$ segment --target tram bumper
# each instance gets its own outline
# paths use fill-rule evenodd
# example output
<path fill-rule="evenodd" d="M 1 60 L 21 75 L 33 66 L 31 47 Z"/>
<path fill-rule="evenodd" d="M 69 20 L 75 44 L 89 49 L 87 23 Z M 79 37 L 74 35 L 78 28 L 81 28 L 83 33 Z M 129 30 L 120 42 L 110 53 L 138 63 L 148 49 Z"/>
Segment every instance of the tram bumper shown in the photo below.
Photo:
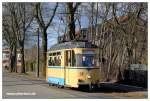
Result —
<path fill-rule="evenodd" d="M 81 80 L 78 80 L 78 86 L 80 89 L 84 89 L 93 90 L 99 87 L 99 83 L 97 82 L 94 83 L 90 82 L 86 82 L 82 81 L 81 83 Z"/>

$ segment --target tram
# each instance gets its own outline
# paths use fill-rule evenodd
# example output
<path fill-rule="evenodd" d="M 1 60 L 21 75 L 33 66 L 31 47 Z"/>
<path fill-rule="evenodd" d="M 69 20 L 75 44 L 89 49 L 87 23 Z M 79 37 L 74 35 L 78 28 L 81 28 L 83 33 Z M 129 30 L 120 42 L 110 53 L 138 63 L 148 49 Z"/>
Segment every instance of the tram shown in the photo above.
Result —
<path fill-rule="evenodd" d="M 85 87 L 89 89 L 90 90 L 98 86 L 100 78 L 100 73 L 99 66 L 97 66 L 96 56 L 97 50 L 97 46 L 88 42 L 66 42 L 58 44 L 57 44 L 51 47 L 47 54 L 47 62 L 46 75 L 46 79 L 49 85 L 56 85 L 60 87 L 71 87 L 76 88 Z"/>

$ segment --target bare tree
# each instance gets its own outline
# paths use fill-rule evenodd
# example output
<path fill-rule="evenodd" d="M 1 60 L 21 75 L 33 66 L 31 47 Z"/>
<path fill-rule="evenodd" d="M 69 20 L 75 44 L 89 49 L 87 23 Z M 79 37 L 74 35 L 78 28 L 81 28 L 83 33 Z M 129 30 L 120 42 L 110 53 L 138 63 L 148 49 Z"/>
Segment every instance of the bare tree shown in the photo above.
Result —
<path fill-rule="evenodd" d="M 9 23 L 11 22 L 8 23 L 8 17 L 4 16 L 6 17 L 3 17 L 3 43 L 6 43 L 6 46 L 9 47 L 9 61 L 10 59 L 9 64 L 9 71 L 12 72 L 16 70 L 16 38 L 14 32 L 12 31 L 12 27 L 9 27 L 13 25 Z M 7 17 L 7 21 L 6 19 Z"/>
<path fill-rule="evenodd" d="M 35 19 L 36 17 L 37 22 L 39 25 L 42 35 L 42 44 L 43 52 L 42 56 L 43 58 L 43 62 L 42 75 L 45 76 L 46 76 L 46 64 L 47 56 L 46 58 L 47 46 L 47 32 L 46 32 L 48 28 L 52 22 L 53 19 L 55 15 L 56 9 L 57 11 L 58 4 L 57 2 L 54 8 L 51 16 L 47 22 L 46 24 L 44 19 L 43 15 L 44 17 L 42 10 L 41 5 L 42 7 L 41 3 L 36 3 L 35 6 L 34 13 Z"/>
<path fill-rule="evenodd" d="M 144 51 L 147 47 L 143 45 L 145 44 L 146 46 L 147 42 L 146 40 L 147 32 L 147 20 L 146 11 L 147 7 L 145 3 L 99 3 L 93 7 L 89 8 L 87 12 L 87 15 L 89 19 L 89 30 L 93 24 L 92 22 L 95 22 L 95 26 L 93 28 L 94 32 L 88 33 L 93 35 L 89 38 L 93 40 L 91 41 L 98 45 L 99 49 L 99 61 L 101 69 L 101 76 L 104 80 L 117 79 L 118 76 L 120 78 L 118 79 L 123 79 L 123 72 L 129 65 L 130 64 L 135 63 L 139 63 L 141 57 L 142 57 L 141 53 L 146 52 L 141 50 L 143 46 Z M 143 35 L 142 36 L 138 33 L 143 33 Z M 93 21 L 90 21 L 93 17 L 94 17 Z M 140 17 L 139 18 L 139 13 L 140 15 Z M 96 36 L 96 38 L 93 37 Z M 142 13 L 141 15 L 140 12 Z M 146 27 L 141 27 L 144 26 Z"/>
<path fill-rule="evenodd" d="M 75 23 L 74 16 L 77 9 L 80 4 L 81 3 L 76 3 L 74 7 L 74 5 L 71 1 L 70 3 L 66 3 L 67 7 L 67 23 L 68 29 L 68 33 L 70 37 L 70 40 L 74 40 L 75 38 Z"/>
<path fill-rule="evenodd" d="M 8 48 L 9 46 L 9 71 L 12 72 L 16 71 L 17 73 L 16 62 L 16 53 L 17 43 L 17 39 L 15 34 L 15 30 L 13 16 L 11 14 L 11 7 L 6 3 L 4 3 L 3 6 L 3 22 L 2 20 L 3 26 L 2 28 L 3 32 L 3 43 L 7 43 L 5 44 Z"/>
<path fill-rule="evenodd" d="M 24 43 L 27 29 L 28 29 L 31 23 L 33 18 L 32 13 L 32 11 L 31 6 L 29 10 L 29 6 L 31 4 L 26 3 L 28 4 L 24 3 L 8 3 L 8 9 L 10 13 L 12 19 L 11 20 L 13 24 L 12 27 L 13 25 L 13 30 L 15 34 L 14 36 L 15 36 L 17 41 L 17 45 L 19 45 L 20 52 L 21 56 L 21 71 L 19 72 L 24 73 L 25 73 L 24 55 Z"/>

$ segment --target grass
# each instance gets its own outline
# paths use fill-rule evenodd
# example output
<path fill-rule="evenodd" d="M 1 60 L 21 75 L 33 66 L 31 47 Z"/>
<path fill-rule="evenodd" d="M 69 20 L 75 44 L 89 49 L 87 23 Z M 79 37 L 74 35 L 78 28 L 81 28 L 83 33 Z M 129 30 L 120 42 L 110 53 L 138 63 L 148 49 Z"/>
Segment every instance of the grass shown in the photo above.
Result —
<path fill-rule="evenodd" d="M 27 73 L 17 73 L 20 75 L 30 75 Z"/>

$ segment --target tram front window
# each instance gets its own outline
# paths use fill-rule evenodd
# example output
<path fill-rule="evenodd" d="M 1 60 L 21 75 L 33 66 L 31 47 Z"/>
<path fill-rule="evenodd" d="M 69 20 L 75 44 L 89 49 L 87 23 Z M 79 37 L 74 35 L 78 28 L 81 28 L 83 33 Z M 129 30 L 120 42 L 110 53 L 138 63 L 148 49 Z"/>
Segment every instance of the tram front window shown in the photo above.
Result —
<path fill-rule="evenodd" d="M 82 60 L 82 65 L 85 66 L 95 66 L 95 61 L 94 56 L 87 56 L 83 55 Z"/>
<path fill-rule="evenodd" d="M 85 55 L 77 54 L 76 57 L 77 62 L 76 63 L 77 66 L 90 66 L 88 67 L 92 66 L 96 66 L 95 57 L 95 55 L 92 55 L 88 54 L 90 55 Z"/>

